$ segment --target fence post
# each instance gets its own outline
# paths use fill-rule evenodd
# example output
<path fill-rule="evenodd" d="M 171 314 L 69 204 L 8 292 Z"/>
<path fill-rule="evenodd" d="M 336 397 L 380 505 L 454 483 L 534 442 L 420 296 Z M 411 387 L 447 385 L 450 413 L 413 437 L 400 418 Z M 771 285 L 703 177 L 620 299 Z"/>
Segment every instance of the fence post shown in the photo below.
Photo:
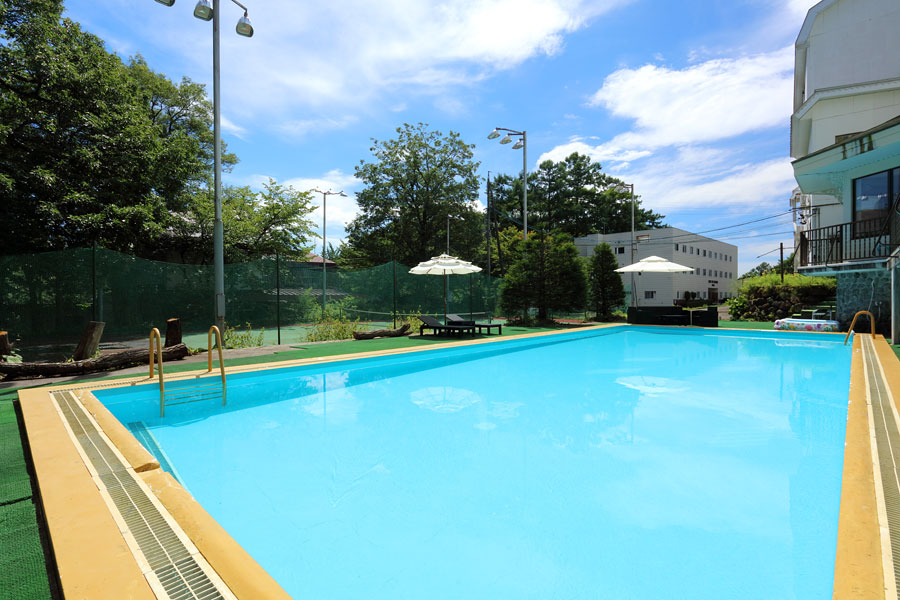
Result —
<path fill-rule="evenodd" d="M 393 284 L 392 287 L 392 301 L 393 323 L 393 328 L 397 328 L 397 300 L 396 296 L 397 292 L 397 280 L 396 265 L 396 261 L 392 259 Z"/>
<path fill-rule="evenodd" d="M 275 254 L 276 260 L 276 315 L 277 341 L 278 345 L 281 345 L 281 335 L 280 328 L 281 324 L 280 319 L 280 255 L 277 249 Z"/>
<path fill-rule="evenodd" d="M 92 292 L 92 300 L 91 304 L 92 310 L 92 321 L 97 321 L 96 300 L 97 296 L 96 283 L 96 256 L 97 246 L 96 242 L 92 245 L 91 266 Z"/>

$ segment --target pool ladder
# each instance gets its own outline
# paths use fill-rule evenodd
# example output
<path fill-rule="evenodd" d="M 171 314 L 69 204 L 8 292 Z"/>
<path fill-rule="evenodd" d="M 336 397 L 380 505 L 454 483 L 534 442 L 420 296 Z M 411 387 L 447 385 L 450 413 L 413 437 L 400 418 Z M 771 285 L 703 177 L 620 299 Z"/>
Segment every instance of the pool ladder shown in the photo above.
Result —
<path fill-rule="evenodd" d="M 158 328 L 152 328 L 149 337 L 149 379 L 154 378 L 154 357 L 159 366 L 155 369 L 158 374 L 160 398 L 160 418 L 164 417 L 166 405 L 176 405 L 212 399 L 221 397 L 222 405 L 226 405 L 226 381 L 223 358 L 221 333 L 217 326 L 213 325 L 208 332 L 208 372 L 193 376 L 193 380 L 198 380 L 202 377 L 212 372 L 212 365 L 213 333 L 215 335 L 219 366 L 221 378 L 213 380 L 209 378 L 195 382 L 190 379 L 174 382 L 167 392 L 164 380 L 161 337 Z"/>
<path fill-rule="evenodd" d="M 845 346 L 853 331 L 853 328 L 856 323 L 858 317 L 864 314 L 868 316 L 869 318 L 871 330 L 871 335 L 874 339 L 875 331 L 875 324 L 874 317 L 872 313 L 868 311 L 858 311 L 854 316 L 851 323 L 844 341 Z"/>

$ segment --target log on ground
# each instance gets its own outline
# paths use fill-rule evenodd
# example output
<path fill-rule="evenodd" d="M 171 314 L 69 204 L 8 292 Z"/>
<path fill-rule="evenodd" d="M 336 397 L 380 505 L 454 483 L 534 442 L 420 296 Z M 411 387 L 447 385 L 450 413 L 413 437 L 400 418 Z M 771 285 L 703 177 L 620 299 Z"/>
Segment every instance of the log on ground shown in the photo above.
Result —
<path fill-rule="evenodd" d="M 134 349 L 84 360 L 60 363 L 0 363 L 0 375 L 4 375 L 7 380 L 25 377 L 46 377 L 79 375 L 96 372 L 115 370 L 149 363 L 149 352 L 145 349 Z M 162 355 L 163 361 L 177 360 L 188 356 L 190 352 L 184 343 L 162 349 Z"/>
<path fill-rule="evenodd" d="M 363 332 L 353 332 L 353 336 L 355 340 L 370 339 L 378 337 L 400 337 L 409 334 L 409 324 L 405 324 L 397 329 L 380 329 Z"/>

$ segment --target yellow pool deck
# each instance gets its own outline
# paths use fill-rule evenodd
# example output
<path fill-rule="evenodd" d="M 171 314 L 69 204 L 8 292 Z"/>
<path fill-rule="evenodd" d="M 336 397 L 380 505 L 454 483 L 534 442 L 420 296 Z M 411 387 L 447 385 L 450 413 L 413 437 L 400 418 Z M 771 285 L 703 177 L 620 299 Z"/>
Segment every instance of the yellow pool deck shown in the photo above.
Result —
<path fill-rule="evenodd" d="M 135 551 L 135 537 L 116 511 L 98 474 L 76 439 L 55 398 L 63 389 L 100 433 L 93 442 L 108 445 L 125 466 L 124 471 L 141 489 L 148 490 L 167 521 L 198 557 L 222 591 L 221 597 L 251 600 L 285 599 L 290 597 L 252 557 L 169 474 L 160 469 L 158 461 L 89 393 L 94 389 L 135 385 L 149 382 L 146 376 L 101 383 L 93 382 L 59 388 L 21 389 L 19 396 L 40 494 L 64 597 L 106 600 L 169 598 L 140 553 Z M 894 441 L 900 457 L 900 439 L 878 439 L 875 418 L 894 419 L 892 429 L 900 429 L 900 419 L 894 399 L 900 396 L 900 363 L 882 336 L 854 335 L 833 599 L 871 599 L 898 598 L 890 533 L 892 520 L 900 529 L 900 506 L 885 497 L 882 478 L 891 475 L 898 481 L 897 464 L 887 464 L 885 449 Z M 423 351 L 457 346 L 488 344 L 511 339 L 511 336 L 398 349 L 226 368 L 227 374 Z M 195 377 L 205 371 L 166 375 L 166 382 Z M 542 332 L 515 337 L 544 337 L 566 332 Z M 601 329 L 615 325 L 604 325 L 585 329 Z"/>

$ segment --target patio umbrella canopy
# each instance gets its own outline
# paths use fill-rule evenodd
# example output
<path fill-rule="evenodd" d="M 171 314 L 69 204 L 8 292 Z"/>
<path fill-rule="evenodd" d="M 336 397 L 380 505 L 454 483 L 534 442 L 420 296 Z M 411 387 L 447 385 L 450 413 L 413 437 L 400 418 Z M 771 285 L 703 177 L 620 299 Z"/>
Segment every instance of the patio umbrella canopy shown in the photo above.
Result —
<path fill-rule="evenodd" d="M 661 273 L 672 273 L 693 272 L 693 268 L 678 264 L 657 256 L 650 256 L 635 263 L 615 270 L 620 273 L 636 272 Z"/>
<path fill-rule="evenodd" d="M 461 260 L 456 257 L 450 256 L 446 254 L 441 255 L 422 262 L 409 270 L 409 274 L 422 275 L 444 275 L 444 307 L 445 321 L 446 323 L 447 305 L 447 281 L 446 276 L 453 274 L 472 274 L 483 270 L 470 262 Z"/>

